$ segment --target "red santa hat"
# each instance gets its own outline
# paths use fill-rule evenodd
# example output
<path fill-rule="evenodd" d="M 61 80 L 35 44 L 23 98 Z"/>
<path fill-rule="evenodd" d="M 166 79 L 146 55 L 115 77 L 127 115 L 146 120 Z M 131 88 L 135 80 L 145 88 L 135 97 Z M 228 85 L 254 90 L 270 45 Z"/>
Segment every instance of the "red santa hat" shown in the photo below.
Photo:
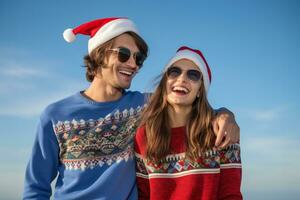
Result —
<path fill-rule="evenodd" d="M 64 39 L 69 43 L 73 42 L 76 38 L 77 33 L 78 34 L 88 35 L 91 37 L 88 42 L 88 50 L 89 54 L 96 48 L 100 45 L 108 41 L 113 38 L 118 36 L 126 32 L 133 32 L 139 35 L 138 31 L 135 25 L 132 21 L 127 18 L 102 18 L 104 19 L 99 19 L 85 23 L 77 27 L 72 29 L 70 28 L 65 30 L 63 34 Z"/>
<path fill-rule="evenodd" d="M 182 59 L 186 59 L 190 60 L 196 64 L 199 68 L 203 76 L 203 79 L 206 92 L 207 94 L 210 85 L 211 83 L 211 71 L 207 62 L 205 58 L 200 50 L 190 48 L 186 46 L 181 46 L 177 51 L 177 52 L 174 57 L 171 58 L 171 59 L 165 67 L 165 71 L 177 61 Z"/>

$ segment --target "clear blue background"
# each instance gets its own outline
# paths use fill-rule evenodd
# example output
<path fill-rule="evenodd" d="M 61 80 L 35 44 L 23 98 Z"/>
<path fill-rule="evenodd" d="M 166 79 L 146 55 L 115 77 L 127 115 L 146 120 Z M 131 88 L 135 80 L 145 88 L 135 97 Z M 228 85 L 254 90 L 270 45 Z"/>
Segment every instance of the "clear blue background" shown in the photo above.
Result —
<path fill-rule="evenodd" d="M 178 47 L 184 44 L 202 50 L 212 68 L 212 83 L 209 96 L 211 104 L 216 108 L 224 106 L 233 111 L 241 128 L 241 140 L 243 167 L 243 180 L 242 189 L 245 199 L 260 200 L 299 199 L 300 193 L 300 165 L 299 90 L 300 26 L 300 2 L 296 0 L 247 0 L 177 1 L 173 0 L 159 1 L 133 0 L 111 1 L 74 1 L 0 0 L 0 124 L 1 128 L 0 151 L 2 155 L 0 167 L 0 199 L 20 199 L 23 187 L 24 171 L 32 146 L 39 114 L 47 104 L 86 88 L 88 84 L 85 79 L 83 64 L 83 57 L 87 52 L 87 37 L 79 35 L 74 43 L 68 44 L 62 39 L 62 32 L 66 29 L 94 19 L 115 16 L 127 16 L 137 24 L 141 33 L 150 46 L 150 56 L 132 84 L 131 90 L 152 91 L 152 79 L 157 76 Z"/>

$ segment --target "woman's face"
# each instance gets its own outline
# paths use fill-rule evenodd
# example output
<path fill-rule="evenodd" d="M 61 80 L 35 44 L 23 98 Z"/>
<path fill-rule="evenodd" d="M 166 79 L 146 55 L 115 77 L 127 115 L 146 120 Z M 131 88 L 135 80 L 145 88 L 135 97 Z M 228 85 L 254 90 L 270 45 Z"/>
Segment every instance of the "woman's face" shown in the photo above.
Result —
<path fill-rule="evenodd" d="M 189 60 L 185 59 L 181 59 L 176 62 L 169 67 L 167 71 L 167 80 L 166 84 L 167 98 L 168 103 L 173 106 L 191 106 L 199 93 L 200 86 L 202 83 L 202 75 L 198 66 L 193 62 Z"/>

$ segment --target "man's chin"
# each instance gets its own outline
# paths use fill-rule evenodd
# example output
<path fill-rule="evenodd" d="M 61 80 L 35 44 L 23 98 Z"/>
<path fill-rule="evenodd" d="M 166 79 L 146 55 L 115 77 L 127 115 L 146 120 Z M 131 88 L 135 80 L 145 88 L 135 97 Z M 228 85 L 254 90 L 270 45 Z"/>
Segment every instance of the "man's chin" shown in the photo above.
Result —
<path fill-rule="evenodd" d="M 131 84 L 124 86 L 123 89 L 129 89 Z"/>
<path fill-rule="evenodd" d="M 121 89 L 129 89 L 131 84 L 120 84 L 118 88 Z"/>

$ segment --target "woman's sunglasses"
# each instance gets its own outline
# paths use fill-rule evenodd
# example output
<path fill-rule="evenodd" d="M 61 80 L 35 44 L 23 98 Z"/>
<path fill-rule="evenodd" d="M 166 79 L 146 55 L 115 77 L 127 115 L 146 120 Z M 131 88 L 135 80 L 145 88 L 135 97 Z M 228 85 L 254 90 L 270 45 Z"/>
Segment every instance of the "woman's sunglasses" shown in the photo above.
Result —
<path fill-rule="evenodd" d="M 172 66 L 168 68 L 167 73 L 168 78 L 174 79 L 175 78 L 179 77 L 183 72 L 183 71 L 180 67 L 174 66 Z M 186 71 L 187 76 L 189 80 L 196 82 L 200 80 L 202 76 L 201 72 L 198 70 L 190 69 Z"/>
<path fill-rule="evenodd" d="M 132 54 L 133 56 L 134 60 L 135 58 L 136 65 L 140 67 L 142 66 L 144 61 L 146 58 L 146 57 L 143 53 L 139 52 L 136 52 L 132 53 L 130 49 L 123 47 L 118 47 L 120 48 L 110 49 L 109 50 L 109 51 L 113 51 L 118 53 L 118 60 L 123 63 L 128 61 L 130 58 Z"/>

